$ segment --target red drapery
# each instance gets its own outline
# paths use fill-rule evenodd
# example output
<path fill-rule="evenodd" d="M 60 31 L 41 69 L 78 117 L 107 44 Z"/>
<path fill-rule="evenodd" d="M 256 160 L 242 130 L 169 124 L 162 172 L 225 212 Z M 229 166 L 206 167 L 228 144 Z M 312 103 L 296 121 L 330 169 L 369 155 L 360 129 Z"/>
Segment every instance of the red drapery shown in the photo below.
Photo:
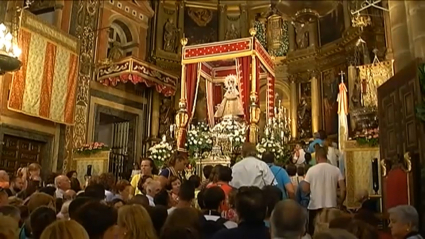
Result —
<path fill-rule="evenodd" d="M 222 89 L 222 85 L 215 84 L 213 88 L 213 97 L 214 107 L 221 103 L 222 101 L 223 94 Z"/>
<path fill-rule="evenodd" d="M 384 182 L 385 198 L 385 209 L 387 210 L 393 207 L 400 205 L 404 205 L 409 204 L 408 195 L 409 192 L 408 187 L 408 175 L 402 168 L 396 168 L 398 169 L 393 169 L 389 171 L 387 177 Z"/>
<path fill-rule="evenodd" d="M 256 104 L 259 105 L 260 99 L 259 100 L 260 84 L 260 77 L 261 67 L 260 63 L 261 64 L 259 59 L 257 57 L 256 64 L 256 85 L 257 99 Z"/>
<path fill-rule="evenodd" d="M 239 89 L 244 109 L 244 113 L 245 119 L 248 123 L 249 121 L 249 109 L 250 101 L 249 103 L 250 85 L 251 63 L 251 59 L 253 59 L 249 56 L 244 56 L 246 57 L 242 57 L 238 58 L 238 64 L 240 80 L 240 89 Z"/>
<path fill-rule="evenodd" d="M 189 122 L 192 117 L 192 113 L 194 105 L 195 105 L 196 91 L 198 80 L 198 63 L 192 63 L 194 64 L 190 64 L 186 65 L 186 92 L 187 108 L 186 108 L 189 120 Z"/>
<path fill-rule="evenodd" d="M 275 91 L 274 93 L 275 85 L 275 79 L 273 75 L 269 74 L 267 78 L 267 107 L 268 117 L 274 117 L 275 97 Z"/>

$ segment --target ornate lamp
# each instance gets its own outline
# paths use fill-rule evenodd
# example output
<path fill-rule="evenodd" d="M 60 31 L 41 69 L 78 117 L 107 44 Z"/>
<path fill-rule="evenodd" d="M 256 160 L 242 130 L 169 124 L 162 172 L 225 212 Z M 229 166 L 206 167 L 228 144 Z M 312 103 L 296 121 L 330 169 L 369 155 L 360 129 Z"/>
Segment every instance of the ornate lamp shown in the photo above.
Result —
<path fill-rule="evenodd" d="M 274 0 L 275 4 L 275 8 L 281 13 L 284 18 L 285 16 L 288 20 L 292 20 L 302 24 L 316 21 L 320 17 L 324 16 L 332 12 L 336 8 L 339 3 L 338 1 L 332 1 L 316 0 L 312 1 L 292 0 Z"/>
<path fill-rule="evenodd" d="M 8 31 L 7 27 L 2 23 L 0 25 L 0 75 L 19 69 L 21 65 L 21 61 L 17 58 L 21 55 L 21 50 L 17 44 L 16 33 L 14 37 L 11 31 Z"/>

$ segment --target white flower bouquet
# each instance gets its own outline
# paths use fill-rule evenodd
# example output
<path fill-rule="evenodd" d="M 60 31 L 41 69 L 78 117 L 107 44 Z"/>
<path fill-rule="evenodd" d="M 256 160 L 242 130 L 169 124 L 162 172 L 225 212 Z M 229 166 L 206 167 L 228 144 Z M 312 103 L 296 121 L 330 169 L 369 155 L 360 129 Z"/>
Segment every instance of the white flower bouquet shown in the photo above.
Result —
<path fill-rule="evenodd" d="M 185 146 L 188 151 L 189 157 L 195 157 L 196 153 L 202 154 L 202 152 L 208 151 L 212 149 L 212 143 L 213 143 L 209 128 L 207 124 L 203 122 L 200 122 L 195 125 L 190 125 L 190 130 L 188 130 L 187 137 L 187 141 L 185 145 Z"/>
<path fill-rule="evenodd" d="M 162 163 L 166 161 L 170 158 L 174 151 L 172 145 L 171 145 L 167 142 L 163 140 L 160 143 L 156 144 L 149 148 L 149 151 L 148 149 L 151 158 L 156 162 L 160 162 Z"/>
<path fill-rule="evenodd" d="M 257 145 L 258 157 L 261 158 L 263 153 L 267 151 L 274 153 L 275 157 L 275 161 L 279 162 L 281 164 L 286 164 L 286 162 L 290 159 L 291 155 L 290 148 L 286 145 L 282 145 L 280 139 L 276 138 L 262 138 L 262 139 Z"/>

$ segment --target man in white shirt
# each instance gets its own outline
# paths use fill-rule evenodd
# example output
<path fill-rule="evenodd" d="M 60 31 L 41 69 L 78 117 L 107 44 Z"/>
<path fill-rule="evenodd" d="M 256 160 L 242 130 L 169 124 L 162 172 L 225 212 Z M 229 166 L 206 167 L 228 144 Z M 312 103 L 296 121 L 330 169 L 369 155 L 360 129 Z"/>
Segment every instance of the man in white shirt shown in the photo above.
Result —
<path fill-rule="evenodd" d="M 70 189 L 70 183 L 71 183 L 69 179 L 66 175 L 60 175 L 55 178 L 54 183 L 56 188 L 55 197 L 58 198 L 62 198 L 63 200 L 65 192 Z"/>
<path fill-rule="evenodd" d="M 313 223 L 315 217 L 320 210 L 327 208 L 334 208 L 343 203 L 345 199 L 345 182 L 340 170 L 328 162 L 326 150 L 322 147 L 318 147 L 316 151 L 316 160 L 317 164 L 311 167 L 308 171 L 304 180 L 306 182 L 303 186 L 303 191 L 307 193 L 310 192 L 310 201 L 308 207 L 310 220 L 309 221 L 309 233 L 313 235 L 314 229 Z M 340 189 L 340 200 L 337 202 L 337 189 L 338 185 Z"/>
<path fill-rule="evenodd" d="M 255 186 L 261 188 L 267 185 L 277 185 L 277 181 L 276 181 L 273 173 L 267 164 L 257 158 L 258 153 L 255 145 L 251 143 L 245 143 L 242 147 L 242 153 L 243 159 L 237 163 L 232 167 L 232 180 L 230 183 L 231 186 L 235 188 L 239 188 L 243 186 Z"/>
<path fill-rule="evenodd" d="M 149 202 L 149 206 L 155 206 L 154 199 L 155 195 L 158 194 L 161 189 L 161 187 L 160 182 L 155 180 L 150 180 L 146 185 L 146 197 L 148 198 Z"/>

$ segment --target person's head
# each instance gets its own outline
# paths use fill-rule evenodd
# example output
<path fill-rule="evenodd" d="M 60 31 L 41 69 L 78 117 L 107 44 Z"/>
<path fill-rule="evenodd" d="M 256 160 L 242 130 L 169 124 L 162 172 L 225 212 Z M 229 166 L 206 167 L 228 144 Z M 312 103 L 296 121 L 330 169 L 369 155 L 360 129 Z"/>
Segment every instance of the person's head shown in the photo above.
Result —
<path fill-rule="evenodd" d="M 302 177 L 305 176 L 306 171 L 305 173 L 305 167 L 303 166 L 298 166 L 297 169 L 297 175 Z"/>
<path fill-rule="evenodd" d="M 154 200 L 155 205 L 160 205 L 165 207 L 168 208 L 171 206 L 170 194 L 169 193 L 165 188 L 163 188 L 155 195 Z"/>
<path fill-rule="evenodd" d="M 118 225 L 122 231 L 124 235 L 123 239 L 130 239 L 141 238 L 152 239 L 156 238 L 156 235 L 154 227 L 150 217 L 148 213 L 144 207 L 139 205 L 128 205 L 121 207 L 118 211 Z"/>
<path fill-rule="evenodd" d="M 8 216 L 14 219 L 19 223 L 21 219 L 21 213 L 18 207 L 12 206 L 10 205 L 0 206 L 0 215 L 7 216 Z"/>
<path fill-rule="evenodd" d="M 312 158 L 311 154 L 308 152 L 306 152 L 304 156 L 306 164 L 309 164 Z"/>
<path fill-rule="evenodd" d="M 137 187 L 142 193 L 146 193 L 146 187 L 147 183 L 148 183 L 153 180 L 153 179 L 152 175 L 142 175 L 139 180 L 137 186 Z"/>
<path fill-rule="evenodd" d="M 161 185 L 159 181 L 155 180 L 152 180 L 146 184 L 146 195 L 148 195 L 152 197 L 156 197 L 155 196 L 161 189 Z"/>
<path fill-rule="evenodd" d="M 141 174 L 144 175 L 154 175 L 158 174 L 158 170 L 154 162 L 151 158 L 143 158 L 141 161 L 140 165 L 141 169 Z"/>
<path fill-rule="evenodd" d="M 115 198 L 107 204 L 111 205 L 110 206 L 117 210 L 125 205 L 125 203 L 122 199 L 116 198 Z"/>
<path fill-rule="evenodd" d="M 263 191 L 264 198 L 267 206 L 267 212 L 266 217 L 267 219 L 270 218 L 272 212 L 276 204 L 283 199 L 283 194 L 281 190 L 275 186 L 270 185 L 266 185 L 268 186 L 263 187 L 262 191 Z"/>
<path fill-rule="evenodd" d="M 327 135 L 325 131 L 324 130 L 320 130 L 318 131 L 319 135 L 319 138 L 323 140 L 327 139 Z"/>
<path fill-rule="evenodd" d="M 392 236 L 397 239 L 400 238 L 405 238 L 406 235 L 413 232 L 418 232 L 419 228 L 419 216 L 417 210 L 413 206 L 407 205 L 401 205 L 391 208 L 388 210 L 390 222 L 389 226 L 391 229 Z"/>
<path fill-rule="evenodd" d="M 256 150 L 256 145 L 252 143 L 246 142 L 242 145 L 242 155 L 244 158 L 247 157 L 257 157 L 258 153 L 257 148 Z"/>
<path fill-rule="evenodd" d="M 2 170 L 0 170 L 0 186 L 4 188 L 9 188 L 9 183 L 10 179 L 8 173 L 6 171 Z"/>
<path fill-rule="evenodd" d="M 271 214 L 270 221 L 272 238 L 300 238 L 304 235 L 305 231 L 305 227 L 307 219 L 307 213 L 305 213 L 303 208 L 294 200 L 287 199 L 277 203 L 274 208 Z"/>
<path fill-rule="evenodd" d="M 70 216 L 69 218 L 69 207 L 72 201 L 70 200 L 65 202 L 64 202 L 61 207 L 60 212 L 58 217 L 61 219 L 69 220 Z"/>
<path fill-rule="evenodd" d="M 105 195 L 105 189 L 103 185 L 99 184 L 94 184 L 86 187 L 84 195 L 85 197 L 89 197 L 93 199 L 100 200 L 98 201 L 104 200 L 106 196 Z"/>
<path fill-rule="evenodd" d="M 192 184 L 195 188 L 199 188 L 199 187 L 201 183 L 201 178 L 197 175 L 191 175 L 188 180 L 188 181 L 192 183 Z"/>
<path fill-rule="evenodd" d="M 379 238 L 379 236 L 377 230 L 372 226 L 360 220 L 355 219 L 349 215 L 347 215 L 335 219 L 333 220 L 329 223 L 329 227 L 330 229 L 334 228 L 343 229 L 351 233 L 357 237 L 357 238 L 366 239 L 372 239 Z"/>
<path fill-rule="evenodd" d="M 60 175 L 56 177 L 54 181 L 55 187 L 64 191 L 70 189 L 71 185 L 71 183 L 69 179 L 66 175 Z"/>
<path fill-rule="evenodd" d="M 111 173 L 101 173 L 99 177 L 100 183 L 104 186 L 105 190 L 109 191 L 113 191 L 114 189 L 116 180 L 114 175 Z"/>
<path fill-rule="evenodd" d="M 181 182 L 180 178 L 173 175 L 171 175 L 169 179 L 168 186 L 167 184 L 167 189 L 172 191 L 173 193 L 178 194 L 179 191 L 181 186 Z"/>
<path fill-rule="evenodd" d="M 313 132 L 313 138 L 316 139 L 320 139 L 320 133 L 319 132 L 315 132 L 314 134 Z"/>
<path fill-rule="evenodd" d="M 117 193 L 121 196 L 121 199 L 125 201 L 129 200 L 130 195 L 131 191 L 131 187 L 132 187 L 129 181 L 125 180 L 119 180 L 116 185 L 116 189 Z"/>
<path fill-rule="evenodd" d="M 209 181 L 215 183 L 218 181 L 218 176 L 220 169 L 220 168 L 224 167 L 223 165 L 219 164 L 218 164 L 214 166 L 211 172 L 209 177 Z"/>
<path fill-rule="evenodd" d="M 341 210 L 333 208 L 329 208 L 331 209 L 324 209 L 318 214 L 314 220 L 315 229 L 315 233 L 323 231 L 329 228 L 329 222 L 337 218 L 344 216 L 344 214 Z"/>
<path fill-rule="evenodd" d="M 297 169 L 296 165 L 292 164 L 288 164 L 287 166 L 286 164 L 286 170 L 287 172 L 290 177 L 295 176 L 296 176 L 297 170 Z"/>
<path fill-rule="evenodd" d="M 201 238 L 202 232 L 202 226 L 200 218 L 201 218 L 200 212 L 193 208 L 189 207 L 182 208 L 176 208 L 167 218 L 160 235 L 160 239 L 172 239 L 181 238 L 194 239 Z"/>
<path fill-rule="evenodd" d="M 63 196 L 64 198 L 62 199 L 66 200 L 64 201 L 71 200 L 75 199 L 77 193 L 73 190 L 71 189 L 67 189 L 69 190 L 66 190 Z"/>
<path fill-rule="evenodd" d="M 32 234 L 32 238 L 35 239 L 39 239 L 42 233 L 45 229 L 45 228 L 51 224 L 56 221 L 56 212 L 51 208 L 45 206 L 41 206 L 34 210 L 30 215 L 30 226 Z"/>
<path fill-rule="evenodd" d="M 350 233 L 345 230 L 341 229 L 327 229 L 325 230 L 314 234 L 313 239 L 357 239 L 357 237 Z"/>
<path fill-rule="evenodd" d="M 10 180 L 10 188 L 12 188 L 16 193 L 21 191 L 22 190 L 24 186 L 24 182 L 22 178 L 21 177 L 13 176 Z"/>
<path fill-rule="evenodd" d="M 140 205 L 145 207 L 149 206 L 149 200 L 146 196 L 142 194 L 138 194 L 133 197 L 128 201 L 128 205 Z"/>
<path fill-rule="evenodd" d="M 217 177 L 218 181 L 224 182 L 228 183 L 228 182 L 232 181 L 232 169 L 230 167 L 226 166 L 223 166 L 218 168 L 218 173 Z"/>
<path fill-rule="evenodd" d="M 8 204 L 8 194 L 5 188 L 1 188 L 0 186 L 0 206 L 3 206 Z"/>
<path fill-rule="evenodd" d="M 89 202 L 95 200 L 89 197 L 78 197 L 72 201 L 71 202 L 69 205 L 68 210 L 70 220 L 71 219 L 76 219 L 77 213 L 82 206 Z"/>
<path fill-rule="evenodd" d="M 262 190 L 257 187 L 251 186 L 249 187 L 242 187 L 238 189 L 235 200 L 236 211 L 240 219 L 241 220 L 250 223 L 254 223 L 264 221 L 266 215 L 267 207 L 263 194 Z"/>
<path fill-rule="evenodd" d="M 155 229 L 156 235 L 160 236 L 159 235 L 162 228 L 163 227 L 168 215 L 167 208 L 163 206 L 159 205 L 157 205 L 154 207 L 149 206 L 145 207 L 152 221 L 153 225 Z"/>
<path fill-rule="evenodd" d="M 186 182 L 181 185 L 178 195 L 180 201 L 188 202 L 192 202 L 195 197 L 195 189 L 193 185 L 189 182 Z"/>
<path fill-rule="evenodd" d="M 115 238 L 116 234 L 117 214 L 115 209 L 101 203 L 97 201 L 92 201 L 83 205 L 78 211 L 75 220 L 82 225 L 89 235 L 90 239 L 110 239 Z"/>
<path fill-rule="evenodd" d="M 39 164 L 35 163 L 31 163 L 28 167 L 28 173 L 29 179 L 34 179 L 34 177 L 40 177 L 41 170 L 41 166 Z"/>
<path fill-rule="evenodd" d="M 226 196 L 224 192 L 221 187 L 215 186 L 216 187 L 211 187 L 206 189 L 203 193 L 202 195 L 203 201 L 203 209 L 208 210 L 220 210 L 221 206 L 225 204 Z"/>
<path fill-rule="evenodd" d="M 53 197 L 55 197 L 55 193 L 57 189 L 53 186 L 45 186 L 47 187 L 43 187 L 38 190 L 38 192 L 47 194 Z"/>
<path fill-rule="evenodd" d="M 81 190 L 81 186 L 80 182 L 77 178 L 71 177 L 70 180 L 71 184 L 70 182 L 70 188 L 76 192 L 82 191 Z"/>
<path fill-rule="evenodd" d="M 270 151 L 267 151 L 263 153 L 262 156 L 262 161 L 266 162 L 264 163 L 270 164 L 274 163 L 275 159 L 275 157 L 274 153 Z"/>
<path fill-rule="evenodd" d="M 23 205 L 24 203 L 24 201 L 20 198 L 16 196 L 10 196 L 12 197 L 8 197 L 8 205 L 14 206 L 18 207 Z"/>
<path fill-rule="evenodd" d="M 0 215 L 0 238 L 5 239 L 14 239 L 18 238 L 18 234 L 19 228 L 18 222 L 11 217 L 3 215 Z"/>
<path fill-rule="evenodd" d="M 197 195 L 197 200 L 198 206 L 199 206 L 201 210 L 206 210 L 206 207 L 204 201 L 204 195 L 207 189 L 208 188 L 204 188 L 200 190 Z"/>
<path fill-rule="evenodd" d="M 59 238 L 64 239 L 90 239 L 89 236 L 86 231 L 80 224 L 73 220 L 59 220 L 54 222 L 48 226 L 46 228 L 41 235 L 40 239 L 55 239 Z"/>
<path fill-rule="evenodd" d="M 170 160 L 168 164 L 170 167 L 174 167 L 175 170 L 179 172 L 184 170 L 185 168 L 188 163 L 188 161 L 187 157 L 186 157 L 181 154 L 175 153 L 170 159 Z"/>
<path fill-rule="evenodd" d="M 327 153 L 325 148 L 320 146 L 318 146 L 317 148 L 316 146 L 315 153 L 316 161 L 319 163 L 323 162 L 327 162 Z"/>
<path fill-rule="evenodd" d="M 205 166 L 204 166 L 202 170 L 203 170 L 203 175 L 205 179 L 209 179 L 211 173 L 213 169 L 213 166 L 211 165 L 207 165 Z"/>
<path fill-rule="evenodd" d="M 56 210 L 56 202 L 55 198 L 47 194 L 43 193 L 35 193 L 30 196 L 27 206 L 28 206 L 29 213 L 30 211 L 31 215 L 33 211 L 42 206 L 45 206 L 51 208 L 52 210 Z"/>
<path fill-rule="evenodd" d="M 79 177 L 78 176 L 77 172 L 73 170 L 74 171 L 70 171 L 65 175 L 70 179 L 75 178 Z"/>

